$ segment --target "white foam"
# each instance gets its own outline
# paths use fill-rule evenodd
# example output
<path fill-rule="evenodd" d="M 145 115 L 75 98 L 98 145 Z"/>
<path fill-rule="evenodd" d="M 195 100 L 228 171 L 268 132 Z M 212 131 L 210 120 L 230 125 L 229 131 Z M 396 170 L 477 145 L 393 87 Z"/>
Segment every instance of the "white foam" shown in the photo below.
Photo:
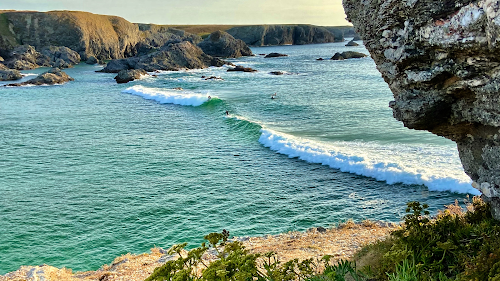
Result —
<path fill-rule="evenodd" d="M 208 101 L 208 94 L 200 94 L 192 92 L 173 90 L 160 89 L 150 88 L 139 85 L 135 85 L 122 91 L 122 93 L 126 93 L 139 96 L 149 100 L 154 100 L 160 103 L 164 103 L 181 105 L 190 106 L 199 106 Z"/>
<path fill-rule="evenodd" d="M 300 138 L 266 129 L 262 129 L 259 142 L 273 150 L 281 154 L 287 155 L 291 158 L 298 158 L 307 162 L 322 164 L 342 171 L 374 178 L 379 181 L 384 181 L 390 184 L 398 183 L 424 185 L 432 191 L 448 191 L 460 193 L 480 194 L 480 192 L 472 187 L 470 178 L 463 171 L 457 152 L 447 147 L 422 147 L 403 144 L 385 145 L 374 143 L 352 142 L 344 142 L 324 143 Z"/>

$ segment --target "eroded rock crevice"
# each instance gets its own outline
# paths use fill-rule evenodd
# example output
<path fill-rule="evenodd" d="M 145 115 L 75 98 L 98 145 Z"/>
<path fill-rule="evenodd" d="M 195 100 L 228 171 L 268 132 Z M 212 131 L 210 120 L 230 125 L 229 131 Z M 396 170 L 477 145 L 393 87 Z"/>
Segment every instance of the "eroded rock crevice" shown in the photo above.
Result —
<path fill-rule="evenodd" d="M 500 105 L 499 101 L 500 75 L 500 0 L 469 1 L 459 0 L 436 1 L 430 0 L 406 0 L 402 1 L 386 0 L 343 0 L 344 7 L 349 20 L 353 23 L 356 31 L 362 38 L 383 77 L 394 94 L 394 100 L 390 104 L 395 118 L 403 122 L 406 127 L 421 130 L 425 130 L 450 139 L 456 142 L 465 172 L 472 178 L 474 187 L 480 190 L 488 201 L 492 202 L 494 216 L 500 220 Z"/>

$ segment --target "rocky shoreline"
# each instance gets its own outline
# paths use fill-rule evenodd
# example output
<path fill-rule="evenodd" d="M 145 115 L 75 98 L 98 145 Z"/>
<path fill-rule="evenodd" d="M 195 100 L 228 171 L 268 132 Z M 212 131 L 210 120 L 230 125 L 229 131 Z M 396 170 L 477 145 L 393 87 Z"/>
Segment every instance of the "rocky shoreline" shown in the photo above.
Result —
<path fill-rule="evenodd" d="M 310 258 L 319 259 L 325 255 L 332 255 L 332 262 L 352 258 L 355 252 L 368 243 L 383 239 L 392 231 L 398 228 L 398 224 L 366 221 L 358 224 L 350 221 L 333 228 L 326 229 L 322 227 L 312 228 L 305 232 L 291 232 L 282 234 L 257 237 L 240 237 L 232 238 L 241 242 L 250 252 L 263 254 L 272 251 L 276 253 L 280 261 L 284 262 L 294 259 L 304 260 Z M 54 281 L 116 281 L 120 280 L 135 281 L 141 281 L 147 278 L 155 268 L 176 257 L 175 255 L 168 255 L 166 250 L 159 248 L 153 248 L 150 253 L 137 255 L 127 254 L 117 258 L 110 265 L 105 265 L 96 271 L 80 272 L 73 273 L 71 269 L 64 268 L 60 269 L 48 265 L 30 266 L 23 266 L 19 270 L 0 276 L 0 281 L 33 281 L 37 280 Z M 208 252 L 203 258 L 206 262 L 214 261 L 215 255 Z"/>

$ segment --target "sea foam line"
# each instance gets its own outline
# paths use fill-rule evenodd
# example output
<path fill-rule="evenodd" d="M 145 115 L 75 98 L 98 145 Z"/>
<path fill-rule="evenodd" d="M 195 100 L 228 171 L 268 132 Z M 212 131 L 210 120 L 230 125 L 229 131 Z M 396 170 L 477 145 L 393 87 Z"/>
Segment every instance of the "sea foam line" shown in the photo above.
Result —
<path fill-rule="evenodd" d="M 149 100 L 154 100 L 160 103 L 169 104 L 174 104 L 188 106 L 199 106 L 208 101 L 210 96 L 206 94 L 200 94 L 192 92 L 173 90 L 160 89 L 150 88 L 139 85 L 135 85 L 122 91 L 122 93 L 126 93 L 139 96 Z"/>
<path fill-rule="evenodd" d="M 459 193 L 469 193 L 477 196 L 480 192 L 472 187 L 470 178 L 465 174 L 456 153 L 439 147 L 423 147 L 403 145 L 385 145 L 373 143 L 349 142 L 322 143 L 300 138 L 263 128 L 259 139 L 260 143 L 274 151 L 292 158 L 298 158 L 307 162 L 322 164 L 341 171 L 374 178 L 379 181 L 384 181 L 390 184 L 398 183 L 424 185 L 432 191 L 449 191 Z"/>

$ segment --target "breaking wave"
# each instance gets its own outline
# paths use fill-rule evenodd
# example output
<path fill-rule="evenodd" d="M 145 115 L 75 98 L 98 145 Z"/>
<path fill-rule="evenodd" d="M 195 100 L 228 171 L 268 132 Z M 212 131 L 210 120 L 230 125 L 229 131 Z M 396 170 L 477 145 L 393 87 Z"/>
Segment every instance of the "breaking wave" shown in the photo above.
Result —
<path fill-rule="evenodd" d="M 374 178 L 379 181 L 384 181 L 390 184 L 402 183 L 407 184 L 425 185 L 432 191 L 449 191 L 459 193 L 467 193 L 478 195 L 479 191 L 472 187 L 470 178 L 465 174 L 458 158 L 458 153 L 450 151 L 441 147 L 423 147 L 399 144 L 385 145 L 375 143 L 353 142 L 343 142 L 323 143 L 304 139 L 262 128 L 259 142 L 272 150 L 293 158 L 298 158 L 307 162 L 325 165 L 341 171 Z"/>
<path fill-rule="evenodd" d="M 160 103 L 181 105 L 188 106 L 199 106 L 210 100 L 208 94 L 203 94 L 186 91 L 182 91 L 176 90 L 150 88 L 139 85 L 135 85 L 122 91 L 122 93 L 126 93 L 143 97 L 145 99 L 154 100 Z M 212 97 L 213 100 L 217 97 Z"/>

